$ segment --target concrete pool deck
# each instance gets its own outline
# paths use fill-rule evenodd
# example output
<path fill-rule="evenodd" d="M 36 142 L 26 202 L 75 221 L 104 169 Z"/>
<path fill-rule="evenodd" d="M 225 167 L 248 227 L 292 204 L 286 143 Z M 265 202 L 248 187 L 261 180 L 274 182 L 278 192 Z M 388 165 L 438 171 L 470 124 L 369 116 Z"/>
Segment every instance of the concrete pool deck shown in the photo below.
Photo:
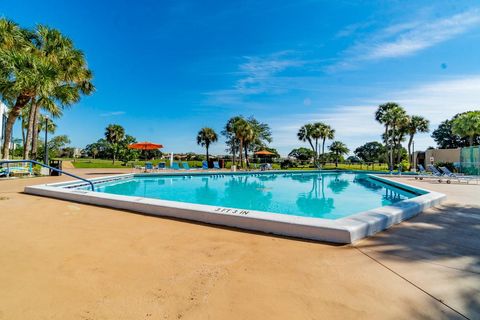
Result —
<path fill-rule="evenodd" d="M 27 195 L 22 192 L 25 186 L 71 180 L 64 176 L 0 181 L 0 319 L 239 319 L 250 319 L 387 318 L 462 318 L 460 313 L 472 319 L 480 318 L 480 189 L 477 185 L 441 185 L 435 182 L 417 181 L 410 177 L 399 178 L 402 182 L 447 194 L 448 200 L 442 205 L 354 245 L 342 246 L 296 240 L 170 219 L 131 214 L 122 211 Z M 118 169 L 74 169 L 73 173 L 88 177 L 131 172 Z"/>

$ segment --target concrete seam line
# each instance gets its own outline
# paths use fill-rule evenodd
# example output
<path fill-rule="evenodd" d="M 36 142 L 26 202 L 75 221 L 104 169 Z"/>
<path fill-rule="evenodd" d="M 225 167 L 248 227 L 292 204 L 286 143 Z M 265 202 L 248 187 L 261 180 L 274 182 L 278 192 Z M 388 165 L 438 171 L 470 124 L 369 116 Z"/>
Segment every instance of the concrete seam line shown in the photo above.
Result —
<path fill-rule="evenodd" d="M 443 301 L 427 291 L 427 290 L 414 283 L 408 279 L 392 269 L 372 256 L 355 246 L 354 247 L 355 249 L 380 265 L 413 286 L 424 293 L 430 297 L 448 308 L 462 317 L 469 320 L 471 319 L 462 313 L 444 302 Z"/>

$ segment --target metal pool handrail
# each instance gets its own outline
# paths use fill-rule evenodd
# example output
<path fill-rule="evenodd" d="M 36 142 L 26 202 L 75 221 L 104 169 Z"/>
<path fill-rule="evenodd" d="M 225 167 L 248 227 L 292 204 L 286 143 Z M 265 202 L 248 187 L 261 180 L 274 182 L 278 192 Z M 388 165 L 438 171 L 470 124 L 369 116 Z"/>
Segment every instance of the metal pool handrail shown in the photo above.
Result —
<path fill-rule="evenodd" d="M 4 161 L 0 161 L 0 167 L 2 164 L 17 163 L 29 163 L 39 165 L 41 166 L 49 169 L 66 175 L 83 181 L 88 183 L 91 187 L 92 191 L 95 191 L 94 185 L 92 181 L 89 180 L 67 172 L 50 166 L 39 162 L 34 160 L 2 160 Z"/>

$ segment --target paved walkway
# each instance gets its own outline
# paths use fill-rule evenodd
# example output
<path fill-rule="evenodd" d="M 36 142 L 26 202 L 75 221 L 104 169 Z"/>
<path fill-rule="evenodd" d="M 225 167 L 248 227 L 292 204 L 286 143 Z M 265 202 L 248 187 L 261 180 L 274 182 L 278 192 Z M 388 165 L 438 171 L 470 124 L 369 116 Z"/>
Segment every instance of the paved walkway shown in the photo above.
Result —
<path fill-rule="evenodd" d="M 140 215 L 127 212 L 23 194 L 22 189 L 27 185 L 69 180 L 64 176 L 0 181 L 0 319 L 328 319 L 447 319 L 480 319 L 480 186 L 442 185 L 400 177 L 404 182 L 447 193 L 450 199 L 443 205 L 352 246 L 341 246 L 277 237 L 182 221 Z M 125 173 L 125 169 L 74 169 L 74 173 L 89 177 L 118 173 Z"/>

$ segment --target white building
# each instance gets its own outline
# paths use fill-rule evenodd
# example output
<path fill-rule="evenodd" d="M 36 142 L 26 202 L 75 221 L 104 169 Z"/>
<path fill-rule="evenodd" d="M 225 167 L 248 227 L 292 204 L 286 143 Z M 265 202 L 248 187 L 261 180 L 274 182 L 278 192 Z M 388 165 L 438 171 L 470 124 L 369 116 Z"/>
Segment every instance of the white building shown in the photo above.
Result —
<path fill-rule="evenodd" d="M 5 138 L 5 130 L 7 119 L 7 108 L 0 100 L 0 146 L 3 145 L 3 142 Z"/>

